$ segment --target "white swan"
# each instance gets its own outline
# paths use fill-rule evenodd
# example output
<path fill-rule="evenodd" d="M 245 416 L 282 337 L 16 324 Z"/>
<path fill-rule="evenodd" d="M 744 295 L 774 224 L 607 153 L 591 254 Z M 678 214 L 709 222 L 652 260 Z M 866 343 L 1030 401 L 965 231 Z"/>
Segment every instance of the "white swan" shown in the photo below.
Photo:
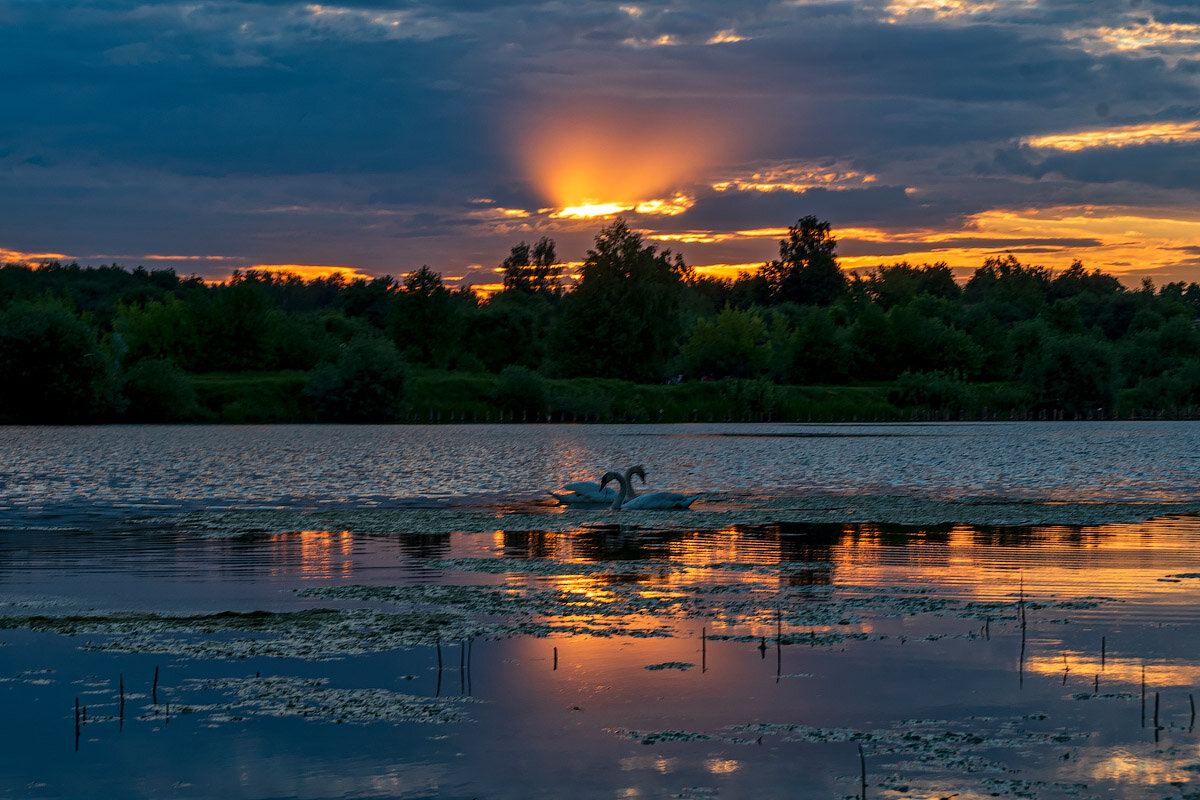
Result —
<path fill-rule="evenodd" d="M 601 488 L 611 481 L 616 480 L 620 486 L 620 491 L 611 506 L 611 510 L 660 510 L 687 509 L 700 495 L 689 496 L 674 492 L 651 492 L 629 499 L 630 482 L 628 477 L 611 471 L 602 476 Z M 644 474 L 639 467 L 630 469 L 627 474 L 638 474 L 644 480 Z"/>
<path fill-rule="evenodd" d="M 591 505 L 610 504 L 618 498 L 618 492 L 611 488 L 604 488 L 601 483 L 583 482 L 573 482 L 565 485 L 562 490 L 550 493 L 558 502 L 564 505 Z M 638 475 L 645 483 L 645 476 L 641 464 L 625 469 L 624 478 L 628 487 L 628 497 L 636 496 L 632 483 L 632 475 Z"/>

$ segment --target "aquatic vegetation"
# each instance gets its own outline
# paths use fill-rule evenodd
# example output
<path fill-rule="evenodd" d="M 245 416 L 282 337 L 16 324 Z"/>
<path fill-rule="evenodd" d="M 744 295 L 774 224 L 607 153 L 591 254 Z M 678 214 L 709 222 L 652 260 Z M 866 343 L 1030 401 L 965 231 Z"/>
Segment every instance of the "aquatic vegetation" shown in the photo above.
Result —
<path fill-rule="evenodd" d="M 331 688 L 326 679 L 311 679 L 288 676 L 250 676 L 237 678 L 191 679 L 184 682 L 177 694 L 178 714 L 204 713 L 211 722 L 230 722 L 236 717 L 262 716 L 267 717 L 297 717 L 312 721 L 357 724 L 413 722 L 443 724 L 463 721 L 466 717 L 463 706 L 477 701 L 468 697 L 422 697 L 376 688 Z M 222 703 L 190 705 L 186 701 L 188 695 L 217 691 L 235 698 Z"/>
<path fill-rule="evenodd" d="M 695 664 L 687 662 L 677 662 L 674 661 L 648 665 L 644 665 L 644 669 L 653 671 L 666 670 L 670 669 L 673 670 L 685 671 L 696 666 Z"/>

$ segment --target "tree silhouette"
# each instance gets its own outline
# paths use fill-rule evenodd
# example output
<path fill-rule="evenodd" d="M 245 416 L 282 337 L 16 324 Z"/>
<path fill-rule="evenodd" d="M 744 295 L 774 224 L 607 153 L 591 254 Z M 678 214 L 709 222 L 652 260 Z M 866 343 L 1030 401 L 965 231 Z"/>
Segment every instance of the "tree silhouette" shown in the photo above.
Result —
<path fill-rule="evenodd" d="M 563 311 L 553 334 L 553 359 L 560 373 L 570 376 L 614 377 L 654 382 L 665 377 L 667 361 L 677 352 L 676 338 L 681 331 L 680 304 L 685 279 L 692 274 L 680 257 L 643 243 L 642 237 L 631 230 L 620 217 L 596 236 L 594 249 L 589 251 L 582 269 L 580 283 L 563 299 Z"/>
<path fill-rule="evenodd" d="M 510 254 L 502 263 L 504 289 L 536 294 L 555 294 L 560 290 L 559 279 L 562 269 L 558 262 L 554 240 L 542 236 L 531 248 L 524 240 L 512 248 Z"/>
<path fill-rule="evenodd" d="M 837 241 L 831 234 L 831 224 L 812 215 L 801 218 L 789 228 L 788 238 L 780 241 L 780 258 L 764 265 L 759 272 L 767 282 L 773 302 L 794 302 L 806 305 L 830 305 L 845 293 L 846 279 L 838 266 L 835 254 Z"/>

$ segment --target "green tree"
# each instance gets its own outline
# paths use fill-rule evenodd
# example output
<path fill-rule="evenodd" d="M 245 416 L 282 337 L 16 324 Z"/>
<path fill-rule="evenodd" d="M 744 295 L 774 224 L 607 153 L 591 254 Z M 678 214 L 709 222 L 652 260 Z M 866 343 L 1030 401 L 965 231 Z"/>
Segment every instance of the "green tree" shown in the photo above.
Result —
<path fill-rule="evenodd" d="M 422 364 L 432 366 L 436 364 L 439 356 L 454 349 L 454 334 L 457 329 L 451 292 L 444 285 L 440 275 L 426 265 L 408 275 L 397 297 L 397 303 L 391 325 L 394 340 L 407 357 Z"/>
<path fill-rule="evenodd" d="M 744 378 L 757 376 L 769 366 L 771 354 L 767 323 L 755 310 L 740 310 L 727 306 L 714 318 L 699 318 L 691 334 L 681 349 L 684 370 L 691 376 L 732 377 Z"/>
<path fill-rule="evenodd" d="M 335 362 L 324 362 L 312 371 L 304 392 L 311 402 L 320 420 L 324 422 L 394 422 L 402 411 L 409 369 L 394 345 L 386 340 L 375 338 L 357 339 L 342 347 Z"/>
<path fill-rule="evenodd" d="M 526 414 L 536 420 L 538 414 L 547 408 L 549 401 L 549 390 L 544 378 L 535 371 L 519 365 L 510 365 L 503 368 L 499 374 L 494 388 L 493 399 L 503 410 L 513 413 L 516 418 Z"/>
<path fill-rule="evenodd" d="M 128 368 L 124 377 L 122 392 L 128 402 L 123 416 L 129 421 L 158 423 L 184 420 L 193 416 L 196 409 L 196 393 L 191 379 L 171 360 L 164 358 L 151 358 L 135 362 Z"/>
<path fill-rule="evenodd" d="M 507 365 L 515 364 L 537 369 L 545 359 L 545 342 L 552 319 L 552 302 L 543 294 L 506 290 L 496 294 L 466 319 L 463 349 L 475 356 L 487 371 L 498 372 Z"/>
<path fill-rule="evenodd" d="M 794 384 L 832 384 L 848 377 L 846 330 L 839 327 L 829 309 L 818 307 L 796 307 L 788 304 L 773 308 L 772 323 L 773 356 L 775 360 L 774 374 L 784 382 Z M 793 308 L 799 313 L 799 322 L 793 326 L 784 312 Z"/>
<path fill-rule="evenodd" d="M 594 249 L 588 251 L 578 286 L 563 298 L 562 312 L 553 330 L 551 355 L 556 371 L 566 376 L 613 377 L 652 383 L 665 377 L 670 358 L 675 354 L 681 326 L 680 303 L 685 280 L 691 273 L 681 259 L 644 243 L 641 236 L 629 229 L 623 219 L 618 219 L 596 236 Z"/>
<path fill-rule="evenodd" d="M 1002 257 L 990 257 L 986 259 L 984 265 L 978 268 L 963 288 L 963 299 L 970 304 L 981 304 L 1000 321 L 1010 323 L 1021 320 L 1031 319 L 1038 315 L 1045 303 L 1051 284 L 1051 272 L 1044 267 L 1023 265 L 1012 253 Z"/>
<path fill-rule="evenodd" d="M 282 313 L 274 308 L 262 286 L 253 281 L 233 280 L 213 288 L 209 294 L 196 298 L 191 311 L 199 341 L 199 348 L 195 361 L 195 368 L 201 371 L 267 369 L 275 368 L 270 359 L 272 330 Z"/>
<path fill-rule="evenodd" d="M 99 418 L 113 412 L 115 404 L 113 368 L 108 351 L 101 345 L 96 330 L 64 306 L 56 302 L 40 303 L 19 300 L 0 311 L 0 407 L 0 418 L 23 423 L 78 423 Z"/>
<path fill-rule="evenodd" d="M 1045 408 L 1058 409 L 1077 414 L 1096 409 L 1111 411 L 1115 404 L 1117 383 L 1114 356 L 1110 344 L 1088 336 L 1054 337 L 1045 342 L 1040 359 L 1030 365 L 1026 371 L 1027 381 L 1037 394 L 1039 404 Z"/>
<path fill-rule="evenodd" d="M 159 300 L 151 300 L 139 305 L 122 303 L 118 304 L 113 326 L 125 351 L 123 357 L 130 360 L 166 358 L 185 368 L 195 366 L 199 348 L 199 339 L 191 311 L 179 298 L 173 295 L 168 295 Z"/>
<path fill-rule="evenodd" d="M 501 265 L 503 272 L 503 286 L 506 291 L 517 291 L 535 294 L 557 294 L 560 289 L 559 280 L 562 268 L 558 262 L 554 240 L 542 236 L 532 247 L 523 241 L 512 248 L 510 254 Z"/>
<path fill-rule="evenodd" d="M 845 294 L 846 278 L 839 268 L 836 258 L 837 240 L 832 236 L 830 223 L 810 215 L 802 218 L 789 228 L 788 238 L 780 241 L 780 259 L 765 264 L 760 271 L 770 290 L 772 299 L 777 302 L 794 302 L 806 305 L 830 305 Z"/>
<path fill-rule="evenodd" d="M 960 298 L 961 290 L 954 279 L 952 269 L 944 262 L 913 266 L 904 261 L 891 265 L 882 265 L 871 272 L 866 279 L 867 291 L 885 310 L 909 303 L 922 293 L 950 300 Z"/>

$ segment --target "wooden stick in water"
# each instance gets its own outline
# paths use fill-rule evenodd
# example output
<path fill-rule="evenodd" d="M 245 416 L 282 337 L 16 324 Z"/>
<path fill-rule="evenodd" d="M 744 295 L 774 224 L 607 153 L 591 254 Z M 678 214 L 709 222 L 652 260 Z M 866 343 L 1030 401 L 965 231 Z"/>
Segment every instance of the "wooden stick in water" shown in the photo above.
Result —
<path fill-rule="evenodd" d="M 861 778 L 861 800 L 866 800 L 867 796 L 867 782 L 865 760 L 865 755 L 861 743 L 859 743 L 858 748 L 860 758 Z"/>
<path fill-rule="evenodd" d="M 1142 668 L 1141 681 L 1141 727 L 1145 728 L 1145 666 L 1143 662 Z"/>
<path fill-rule="evenodd" d="M 553 670 L 557 671 L 558 658 L 557 649 L 556 645 L 553 649 Z"/>
<path fill-rule="evenodd" d="M 1195 704 L 1193 695 L 1189 692 L 1189 701 L 1191 713 L 1189 725 L 1189 732 L 1194 726 L 1196 713 L 1195 708 Z"/>

